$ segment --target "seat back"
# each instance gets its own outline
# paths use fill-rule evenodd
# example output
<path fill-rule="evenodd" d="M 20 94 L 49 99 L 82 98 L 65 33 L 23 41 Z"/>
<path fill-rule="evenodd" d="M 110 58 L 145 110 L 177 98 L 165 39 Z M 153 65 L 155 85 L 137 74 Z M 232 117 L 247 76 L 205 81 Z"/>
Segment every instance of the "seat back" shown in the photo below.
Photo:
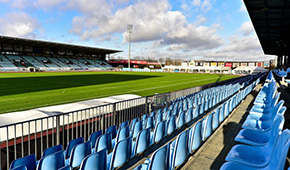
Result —
<path fill-rule="evenodd" d="M 148 114 L 144 114 L 141 119 L 143 125 L 145 125 L 145 122 L 148 117 Z"/>
<path fill-rule="evenodd" d="M 138 133 L 141 131 L 143 126 L 142 125 L 142 121 L 137 121 L 139 122 L 136 122 L 133 128 L 132 135 L 133 139 L 137 137 Z"/>
<path fill-rule="evenodd" d="M 188 130 L 185 131 L 179 134 L 176 140 L 173 152 L 172 158 L 172 162 L 171 168 L 174 169 L 178 166 L 184 163 L 187 158 L 188 154 Z"/>
<path fill-rule="evenodd" d="M 118 129 L 120 129 L 129 125 L 129 121 L 128 120 L 121 123 L 120 124 Z"/>
<path fill-rule="evenodd" d="M 212 120 L 213 118 L 212 123 L 212 129 L 215 130 L 219 125 L 219 113 L 217 108 L 212 114 L 213 116 Z"/>
<path fill-rule="evenodd" d="M 178 128 L 182 127 L 185 123 L 185 112 L 183 111 L 182 110 L 178 117 L 177 128 Z"/>
<path fill-rule="evenodd" d="M 145 125 L 145 129 L 150 128 L 150 129 L 154 129 L 154 117 L 151 116 L 147 118 L 146 121 Z"/>
<path fill-rule="evenodd" d="M 123 165 L 124 164 L 131 158 L 131 153 L 132 141 L 132 137 L 129 137 L 125 139 L 118 142 L 114 148 L 112 155 L 112 158 L 110 164 L 110 170 L 112 170 Z"/>
<path fill-rule="evenodd" d="M 26 166 L 25 165 L 22 165 L 15 167 L 12 169 L 9 170 L 27 170 Z"/>
<path fill-rule="evenodd" d="M 76 145 L 84 142 L 84 139 L 85 138 L 81 137 L 70 141 L 69 142 L 66 149 L 65 155 L 65 159 L 68 159 L 70 156 L 72 150 L 75 145 L 76 147 Z"/>
<path fill-rule="evenodd" d="M 44 150 L 41 157 L 44 157 L 51 154 L 55 153 L 59 151 L 62 151 L 63 150 L 63 146 L 60 144 L 46 149 Z"/>
<path fill-rule="evenodd" d="M 193 118 L 193 108 L 192 107 L 190 108 L 189 109 L 186 114 L 186 123 L 190 122 Z"/>
<path fill-rule="evenodd" d="M 162 121 L 163 121 L 163 114 L 162 113 L 158 113 L 156 117 L 155 124 L 157 124 Z"/>
<path fill-rule="evenodd" d="M 148 170 L 157 170 L 155 169 L 162 170 L 168 170 L 169 168 L 169 145 L 166 145 L 154 152 L 150 158 L 150 164 L 149 162 Z"/>
<path fill-rule="evenodd" d="M 139 121 L 139 118 L 138 117 L 136 118 L 132 120 L 131 119 L 130 130 L 132 131 L 134 126 L 137 121 Z"/>
<path fill-rule="evenodd" d="M 202 140 L 204 140 L 211 135 L 212 131 L 212 114 L 209 115 L 203 119 L 202 124 Z"/>
<path fill-rule="evenodd" d="M 189 143 L 190 152 L 194 151 L 195 150 L 200 146 L 202 139 L 201 129 L 202 127 L 202 121 L 197 122 L 192 128 L 191 128 L 189 132 L 190 132 L 189 135 L 189 139 L 190 145 Z"/>
<path fill-rule="evenodd" d="M 93 154 L 89 155 L 83 160 L 81 165 L 80 170 L 95 169 L 106 170 L 107 168 L 107 153 L 106 149 L 104 149 L 100 151 Z"/>
<path fill-rule="evenodd" d="M 69 165 L 73 168 L 79 167 L 81 164 L 83 159 L 87 156 L 91 154 L 91 143 L 92 142 L 88 141 L 77 145 L 73 148 L 72 153 L 70 157 Z"/>
<path fill-rule="evenodd" d="M 72 170 L 71 166 L 70 165 L 66 165 L 66 166 L 60 168 L 57 170 Z"/>
<path fill-rule="evenodd" d="M 171 134 L 172 133 L 176 130 L 176 117 L 174 114 L 173 117 L 172 115 L 168 121 L 167 121 L 166 125 L 166 129 L 167 135 Z"/>
<path fill-rule="evenodd" d="M 35 154 L 31 154 L 31 155 L 26 156 L 15 160 L 11 163 L 10 168 L 11 169 L 15 168 L 19 166 L 24 165 L 27 169 L 28 170 L 35 170 L 36 168 L 36 158 Z"/>
<path fill-rule="evenodd" d="M 88 139 L 91 143 L 92 148 L 95 146 L 97 138 L 102 135 L 102 130 L 95 132 L 90 135 L 89 139 Z"/>
<path fill-rule="evenodd" d="M 106 129 L 106 133 L 110 132 L 112 135 L 112 139 L 116 138 L 117 132 L 117 127 L 118 126 L 114 125 L 112 126 L 111 126 Z"/>
<path fill-rule="evenodd" d="M 143 130 L 142 130 L 138 133 L 135 146 L 133 155 L 135 156 L 145 151 L 150 145 L 150 130 L 151 132 L 150 128 L 148 128 Z"/>
<path fill-rule="evenodd" d="M 107 149 L 105 150 L 110 151 L 112 148 L 112 137 L 111 133 L 108 133 L 104 134 L 98 137 L 96 141 L 95 148 L 95 152 L 98 152 L 104 149 Z"/>
<path fill-rule="evenodd" d="M 130 134 L 130 130 L 129 125 L 124 127 L 120 129 L 119 130 L 116 138 L 116 142 L 120 142 L 119 141 L 124 139 L 128 137 L 129 137 Z"/>
<path fill-rule="evenodd" d="M 154 130 L 153 141 L 153 143 L 157 143 L 158 142 L 166 135 L 165 128 L 165 123 L 166 122 L 163 121 L 159 122 L 156 126 Z"/>
<path fill-rule="evenodd" d="M 48 155 L 40 159 L 39 164 L 38 162 L 37 170 L 57 170 L 62 167 L 65 166 L 64 151 L 58 151 L 58 152 Z"/>

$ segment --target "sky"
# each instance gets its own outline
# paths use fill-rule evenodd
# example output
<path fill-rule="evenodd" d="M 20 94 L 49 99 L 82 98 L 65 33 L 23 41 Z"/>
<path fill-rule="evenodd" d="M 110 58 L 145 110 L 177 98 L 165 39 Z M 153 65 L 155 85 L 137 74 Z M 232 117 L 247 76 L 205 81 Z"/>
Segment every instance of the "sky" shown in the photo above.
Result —
<path fill-rule="evenodd" d="M 188 60 L 198 59 L 217 60 L 247 60 L 266 61 L 274 58 L 274 56 L 268 56 L 264 54 L 246 9 L 242 0 L 129 0 L 0 0 L 0 35 L 45 40 L 50 41 L 88 46 L 122 50 L 123 52 L 111 55 L 111 57 L 116 58 L 120 57 L 127 58 L 128 54 L 128 41 L 127 24 L 132 24 L 134 29 L 131 35 L 131 54 L 132 58 L 151 58 L 155 59 L 166 58 Z"/>

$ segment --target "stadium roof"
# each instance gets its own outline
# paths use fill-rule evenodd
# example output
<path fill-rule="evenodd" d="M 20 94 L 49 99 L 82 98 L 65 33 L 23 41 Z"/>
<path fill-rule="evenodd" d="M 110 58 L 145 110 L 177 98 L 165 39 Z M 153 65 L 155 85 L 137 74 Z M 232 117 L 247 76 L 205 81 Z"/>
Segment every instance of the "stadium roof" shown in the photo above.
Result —
<path fill-rule="evenodd" d="M 244 2 L 248 11 L 253 24 L 265 54 L 276 55 L 289 55 L 290 49 L 290 36 L 289 32 L 290 28 L 290 0 L 244 0 Z"/>
<path fill-rule="evenodd" d="M 20 45 L 31 46 L 37 48 L 43 48 L 58 49 L 76 51 L 80 51 L 89 53 L 100 54 L 109 54 L 113 53 L 122 52 L 121 50 L 116 50 L 101 48 L 92 47 L 77 45 L 61 43 L 56 42 L 52 42 L 40 40 L 36 40 L 21 38 L 12 37 L 4 36 L 1 35 L 0 38 L 0 44 L 5 44 Z"/>

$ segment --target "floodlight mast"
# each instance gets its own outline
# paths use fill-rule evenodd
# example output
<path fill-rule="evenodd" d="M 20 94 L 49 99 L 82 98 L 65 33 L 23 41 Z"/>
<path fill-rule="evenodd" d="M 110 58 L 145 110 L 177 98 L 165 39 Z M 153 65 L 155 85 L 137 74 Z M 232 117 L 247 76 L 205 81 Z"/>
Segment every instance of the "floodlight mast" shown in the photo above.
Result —
<path fill-rule="evenodd" d="M 129 48 L 128 61 L 128 65 L 129 71 L 131 71 L 130 66 L 130 62 L 131 48 L 131 34 L 133 30 L 133 25 L 129 24 L 127 26 L 127 31 L 129 34 Z"/>

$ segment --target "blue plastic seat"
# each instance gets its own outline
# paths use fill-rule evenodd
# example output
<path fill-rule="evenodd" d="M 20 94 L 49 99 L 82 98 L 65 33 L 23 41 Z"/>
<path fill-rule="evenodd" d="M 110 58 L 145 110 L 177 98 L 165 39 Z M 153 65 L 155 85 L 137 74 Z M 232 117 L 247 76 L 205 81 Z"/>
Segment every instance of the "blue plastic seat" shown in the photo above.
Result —
<path fill-rule="evenodd" d="M 163 121 L 163 114 L 162 113 L 158 113 L 155 119 L 155 124 L 157 124 L 162 121 Z"/>
<path fill-rule="evenodd" d="M 105 134 L 104 134 L 98 137 L 96 141 L 95 147 L 94 148 L 94 152 L 98 152 L 104 149 L 105 149 L 109 152 L 111 151 L 112 147 L 112 142 L 111 142 L 112 140 L 111 133 L 107 133 Z"/>
<path fill-rule="evenodd" d="M 40 159 L 40 160 L 37 166 L 37 170 L 57 170 L 62 167 L 65 166 L 64 151 L 58 151 L 58 152 L 48 155 Z"/>
<path fill-rule="evenodd" d="M 213 115 L 212 122 L 212 129 L 215 130 L 219 125 L 219 114 L 218 109 L 216 110 L 211 114 Z"/>
<path fill-rule="evenodd" d="M 155 169 L 162 170 L 168 170 L 169 168 L 169 145 L 166 145 L 164 146 L 153 153 L 149 160 L 146 160 L 144 164 L 141 164 L 137 166 L 134 170 L 157 170 Z"/>
<path fill-rule="evenodd" d="M 72 170 L 72 169 L 70 165 L 67 165 L 63 167 L 58 169 L 59 170 Z"/>
<path fill-rule="evenodd" d="M 44 150 L 41 157 L 44 157 L 51 154 L 55 153 L 59 151 L 62 151 L 63 150 L 63 146 L 60 144 L 46 149 Z"/>
<path fill-rule="evenodd" d="M 135 124 L 135 123 L 139 121 L 139 118 L 138 117 L 132 120 L 131 121 L 130 127 L 130 131 L 132 131 Z"/>
<path fill-rule="evenodd" d="M 175 131 L 176 129 L 176 117 L 174 114 L 173 117 L 172 115 L 166 123 L 166 129 L 167 135 L 169 135 Z"/>
<path fill-rule="evenodd" d="M 119 131 L 120 129 L 129 125 L 129 121 L 127 121 L 129 120 L 125 121 L 121 123 L 120 124 L 118 128 Z"/>
<path fill-rule="evenodd" d="M 186 130 L 178 135 L 177 139 L 170 144 L 170 157 L 171 169 L 175 169 L 177 167 L 183 164 L 186 160 L 189 153 L 188 150 L 188 130 Z"/>
<path fill-rule="evenodd" d="M 12 169 L 9 170 L 27 170 L 26 166 L 25 165 L 22 165 L 15 167 Z"/>
<path fill-rule="evenodd" d="M 117 145 L 115 146 L 110 159 L 110 168 L 108 169 L 112 170 L 125 164 L 131 157 L 132 139 L 132 137 L 128 137 L 128 138 L 122 140 L 115 144 Z"/>
<path fill-rule="evenodd" d="M 193 108 L 192 107 L 187 111 L 186 116 L 186 123 L 190 122 L 193 118 Z"/>
<path fill-rule="evenodd" d="M 185 115 L 186 117 L 185 112 L 182 111 L 179 115 L 178 118 L 177 124 L 177 128 L 181 128 L 185 123 Z"/>
<path fill-rule="evenodd" d="M 68 159 L 70 157 L 72 149 L 73 149 L 73 147 L 79 144 L 84 142 L 84 138 L 82 137 L 76 139 L 69 141 L 69 142 L 66 149 L 65 154 L 65 159 Z"/>
<path fill-rule="evenodd" d="M 130 130 L 129 125 L 124 127 L 120 129 L 119 129 L 116 139 L 116 143 L 120 141 L 121 140 L 125 139 L 125 138 L 129 137 L 130 133 Z"/>
<path fill-rule="evenodd" d="M 163 120 L 166 120 L 170 118 L 173 114 L 172 110 L 168 110 L 166 113 L 165 119 Z"/>
<path fill-rule="evenodd" d="M 132 156 L 136 156 L 141 153 L 145 151 L 150 145 L 150 130 L 151 132 L 150 128 L 146 128 L 148 129 L 141 130 L 138 134 L 136 139 L 137 140 L 133 142 L 132 147 Z"/>
<path fill-rule="evenodd" d="M 166 122 L 162 121 L 158 123 L 155 128 L 153 133 L 152 142 L 151 142 L 152 144 L 155 143 L 159 142 L 166 134 L 165 129 L 166 129 L 165 124 L 165 123 Z"/>
<path fill-rule="evenodd" d="M 223 122 L 224 118 L 224 109 L 225 103 L 221 105 L 221 106 L 217 108 L 217 112 L 219 113 L 219 123 Z"/>
<path fill-rule="evenodd" d="M 27 169 L 28 170 L 35 170 L 36 168 L 36 158 L 35 154 L 32 154 L 21 158 L 19 158 L 13 161 L 10 166 L 10 169 L 12 169 L 22 165 L 26 167 Z"/>
<path fill-rule="evenodd" d="M 114 125 L 112 126 L 111 126 L 106 129 L 106 133 L 110 132 L 112 135 L 112 139 L 116 138 L 117 132 L 117 127 L 118 126 Z"/>
<path fill-rule="evenodd" d="M 278 115 L 278 116 L 273 123 L 274 123 L 273 128 L 269 131 L 258 131 L 250 129 L 242 129 L 235 138 L 236 141 L 247 144 L 255 146 L 264 146 L 268 144 L 271 140 L 275 140 L 275 139 L 279 133 L 282 129 L 284 124 L 284 116 L 280 115 Z"/>
<path fill-rule="evenodd" d="M 201 144 L 202 140 L 201 127 L 202 129 L 202 121 L 197 122 L 191 129 L 190 127 L 189 134 L 189 151 L 192 152 L 198 148 Z"/>
<path fill-rule="evenodd" d="M 88 141 L 92 142 L 91 143 L 92 148 L 96 147 L 95 146 L 96 141 L 98 137 L 102 135 L 102 130 L 95 132 L 90 135 Z"/>
<path fill-rule="evenodd" d="M 144 114 L 141 118 L 142 124 L 145 125 L 145 122 L 148 117 L 149 117 L 148 114 Z"/>
<path fill-rule="evenodd" d="M 83 159 L 87 156 L 91 154 L 91 142 L 89 141 L 87 142 L 85 142 L 77 145 L 73 148 L 69 161 L 69 165 L 73 168 L 79 167 L 81 164 Z"/>
<path fill-rule="evenodd" d="M 151 116 L 147 118 L 145 124 L 145 129 L 150 128 L 150 129 L 154 129 L 154 117 Z"/>
<path fill-rule="evenodd" d="M 81 170 L 106 170 L 107 168 L 107 153 L 106 149 L 104 149 L 100 151 L 87 156 L 82 162 L 80 169 Z"/>
<path fill-rule="evenodd" d="M 139 121 L 135 123 L 131 134 L 132 134 L 133 139 L 135 139 L 140 131 L 141 131 L 143 127 L 142 122 L 143 121 Z"/>
<path fill-rule="evenodd" d="M 272 147 L 274 148 L 259 147 L 255 147 L 246 145 L 238 145 L 234 146 L 226 158 L 226 160 L 231 162 L 229 162 L 222 166 L 221 169 L 237 168 L 238 169 L 253 169 L 251 170 L 258 169 L 266 169 L 270 170 L 275 169 L 284 169 L 284 167 L 290 143 L 290 133 L 289 129 L 287 129 L 283 131 L 281 135 L 279 135 L 276 144 Z"/>
<path fill-rule="evenodd" d="M 209 115 L 202 120 L 202 139 L 203 141 L 211 135 L 212 131 L 212 114 Z"/>

